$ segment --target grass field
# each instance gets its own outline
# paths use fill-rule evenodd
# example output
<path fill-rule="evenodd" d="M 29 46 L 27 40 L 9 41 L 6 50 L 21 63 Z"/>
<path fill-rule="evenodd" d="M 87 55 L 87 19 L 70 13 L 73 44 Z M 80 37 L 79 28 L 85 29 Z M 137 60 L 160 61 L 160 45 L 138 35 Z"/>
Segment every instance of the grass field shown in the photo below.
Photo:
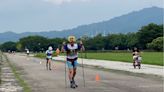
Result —
<path fill-rule="evenodd" d="M 88 53 L 84 54 L 83 52 L 83 57 L 88 59 L 92 59 L 105 60 L 119 61 L 128 62 L 132 62 L 132 53 L 128 52 L 108 52 L 104 53 L 104 52 L 102 53 L 98 52 L 100 53 L 95 53 L 96 52 L 92 53 Z M 163 66 L 163 52 L 141 52 L 142 59 L 142 63 L 147 64 L 158 65 Z M 37 54 L 36 57 L 40 57 L 45 58 L 45 54 L 39 53 L 41 54 Z M 81 57 L 81 54 L 79 54 L 79 57 Z"/>
<path fill-rule="evenodd" d="M 121 53 L 115 52 L 111 52 L 106 53 L 86 53 L 86 55 L 83 55 L 87 57 L 85 58 L 92 59 L 106 60 L 119 61 L 128 62 L 132 62 L 132 54 L 130 53 L 123 52 L 125 53 L 123 53 L 119 52 Z M 159 65 L 163 66 L 163 52 L 141 52 L 142 59 L 142 63 L 146 64 Z"/>

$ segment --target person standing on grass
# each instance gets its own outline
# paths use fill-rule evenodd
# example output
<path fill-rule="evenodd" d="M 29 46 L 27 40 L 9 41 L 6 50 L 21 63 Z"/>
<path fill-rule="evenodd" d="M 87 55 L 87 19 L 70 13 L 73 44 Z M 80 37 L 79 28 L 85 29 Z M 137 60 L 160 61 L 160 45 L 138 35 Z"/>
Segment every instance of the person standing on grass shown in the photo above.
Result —
<path fill-rule="evenodd" d="M 75 81 L 76 71 L 78 63 L 77 61 L 78 57 L 78 50 L 83 50 L 84 52 L 84 47 L 82 42 L 81 40 L 79 44 L 76 43 L 76 39 L 75 36 L 69 36 L 68 38 L 68 42 L 66 45 L 64 41 L 62 48 L 62 52 L 66 51 L 64 52 L 66 52 L 66 57 L 67 61 L 66 62 L 68 66 L 69 70 L 68 76 L 70 81 L 70 86 L 71 88 L 75 88 L 79 86 L 75 83 Z"/>
<path fill-rule="evenodd" d="M 47 59 L 46 64 L 46 68 L 47 70 L 51 70 L 51 64 L 52 60 L 53 48 L 50 46 L 49 46 L 47 51 L 46 52 L 46 61 Z"/>

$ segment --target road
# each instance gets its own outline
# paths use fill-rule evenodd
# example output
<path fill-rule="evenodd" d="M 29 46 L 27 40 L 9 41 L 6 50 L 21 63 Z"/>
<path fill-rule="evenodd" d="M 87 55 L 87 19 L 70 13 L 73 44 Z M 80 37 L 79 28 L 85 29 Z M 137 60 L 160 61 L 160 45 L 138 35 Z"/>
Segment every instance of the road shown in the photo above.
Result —
<path fill-rule="evenodd" d="M 158 77 L 152 77 L 152 75 L 145 75 L 139 76 L 133 75 L 129 73 L 123 73 L 115 71 L 110 70 L 94 69 L 96 68 L 86 67 L 84 68 L 85 72 L 85 81 L 86 85 L 84 88 L 83 76 L 82 67 L 78 67 L 78 72 L 76 77 L 76 81 L 79 86 L 78 88 L 74 89 L 69 88 L 69 81 L 67 78 L 67 83 L 65 86 L 65 64 L 60 62 L 53 62 L 53 67 L 52 71 L 50 71 L 46 70 L 45 65 L 45 60 L 32 57 L 28 57 L 24 55 L 16 54 L 15 55 L 11 54 L 7 54 L 8 57 L 11 62 L 17 66 L 18 72 L 21 72 L 21 77 L 28 83 L 32 90 L 32 92 L 163 92 L 163 82 L 162 78 Z M 101 79 L 99 80 L 95 81 L 95 77 L 99 77 Z"/>

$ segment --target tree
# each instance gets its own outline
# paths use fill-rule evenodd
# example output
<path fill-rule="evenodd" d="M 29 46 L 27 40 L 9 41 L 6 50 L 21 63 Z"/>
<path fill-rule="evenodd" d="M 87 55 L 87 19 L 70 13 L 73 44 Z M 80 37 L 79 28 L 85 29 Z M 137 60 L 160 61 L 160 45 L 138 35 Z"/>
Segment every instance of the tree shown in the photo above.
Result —
<path fill-rule="evenodd" d="M 155 39 L 152 41 L 152 42 L 147 44 L 147 46 L 150 50 L 151 49 L 159 51 L 163 51 L 163 41 L 164 37 L 159 37 Z"/>
<path fill-rule="evenodd" d="M 16 43 L 14 42 L 8 41 L 10 42 L 6 42 L 1 45 L 0 49 L 3 51 L 7 52 L 8 50 L 12 51 L 16 51 Z"/>
<path fill-rule="evenodd" d="M 127 41 L 127 47 L 131 49 L 134 47 L 138 47 L 137 42 L 138 44 L 137 34 L 135 33 L 127 33 L 126 35 L 127 39 L 126 37 Z"/>
<path fill-rule="evenodd" d="M 52 39 L 48 39 L 48 46 L 52 46 L 54 50 L 57 48 L 58 48 L 62 47 L 62 43 L 67 39 L 61 38 L 54 38 Z"/>
<path fill-rule="evenodd" d="M 20 44 L 19 41 L 16 45 L 16 49 L 19 51 L 23 51 L 22 48 L 21 42 Z"/>
<path fill-rule="evenodd" d="M 93 50 L 100 50 L 104 49 L 105 41 L 103 40 L 105 40 L 103 36 L 101 35 L 103 34 L 98 34 L 98 35 L 92 38 L 88 39 L 87 40 L 85 43 L 85 45 L 86 49 Z"/>
<path fill-rule="evenodd" d="M 46 50 L 48 47 L 48 39 L 44 37 L 40 36 L 29 36 L 27 37 L 21 38 L 19 42 L 21 44 L 21 48 L 22 50 L 29 49 L 31 51 L 37 51 L 37 52 L 42 50 Z"/>
<path fill-rule="evenodd" d="M 127 47 L 127 36 L 124 34 L 112 34 L 108 35 L 106 39 L 106 44 L 107 42 L 106 46 L 109 46 L 105 48 L 111 49 L 115 49 L 115 47 L 118 47 L 118 49 L 122 49 L 120 50 L 128 48 Z"/>
<path fill-rule="evenodd" d="M 152 24 L 146 25 L 148 26 L 143 26 L 137 33 L 139 43 L 138 41 L 138 43 L 141 48 L 146 49 L 146 44 L 152 42 L 152 40 L 158 37 L 164 36 L 163 35 L 163 25 L 159 25 L 151 23 Z"/>

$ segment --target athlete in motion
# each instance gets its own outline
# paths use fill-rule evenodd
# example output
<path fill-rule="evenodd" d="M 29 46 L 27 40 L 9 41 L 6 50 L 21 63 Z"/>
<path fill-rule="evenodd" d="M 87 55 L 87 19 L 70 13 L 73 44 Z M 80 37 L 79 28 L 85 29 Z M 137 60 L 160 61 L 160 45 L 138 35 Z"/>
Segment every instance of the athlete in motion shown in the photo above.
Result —
<path fill-rule="evenodd" d="M 141 68 L 141 64 L 142 58 L 140 54 L 140 52 L 138 48 L 134 48 L 133 51 L 132 56 L 133 54 L 133 65 L 135 69 L 137 65 L 139 69 Z"/>
<path fill-rule="evenodd" d="M 79 50 L 84 51 L 84 47 L 82 42 L 81 40 L 79 44 L 76 43 L 76 39 L 75 36 L 69 36 L 68 38 L 68 42 L 67 45 L 64 41 L 63 44 L 62 49 L 63 53 L 65 51 L 67 56 L 66 57 L 67 61 L 66 62 L 68 66 L 69 70 L 68 76 L 69 76 L 70 83 L 70 87 L 73 88 L 79 87 L 78 86 L 75 82 L 76 71 L 78 63 L 77 61 L 78 57 L 78 52 Z"/>
<path fill-rule="evenodd" d="M 50 45 L 48 49 L 46 52 L 46 60 L 47 60 L 46 64 L 46 68 L 47 70 L 51 70 L 51 63 L 53 51 L 53 49 Z"/>

